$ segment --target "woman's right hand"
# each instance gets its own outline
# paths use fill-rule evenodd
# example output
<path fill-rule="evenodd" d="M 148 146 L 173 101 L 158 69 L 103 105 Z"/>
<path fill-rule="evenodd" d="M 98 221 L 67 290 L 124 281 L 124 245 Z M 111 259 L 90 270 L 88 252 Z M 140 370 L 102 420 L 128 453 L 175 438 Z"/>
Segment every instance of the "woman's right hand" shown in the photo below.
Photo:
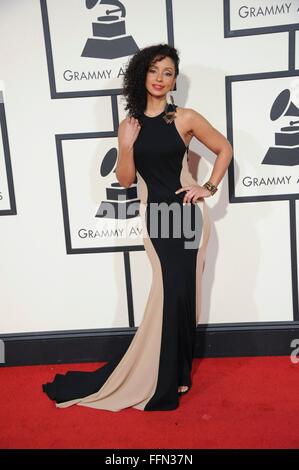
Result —
<path fill-rule="evenodd" d="M 120 141 L 122 145 L 123 146 L 129 148 L 133 148 L 133 145 L 137 138 L 140 131 L 141 127 L 138 120 L 133 117 L 127 117 L 122 121 L 122 125 L 119 127 L 119 131 L 118 133 Z"/>

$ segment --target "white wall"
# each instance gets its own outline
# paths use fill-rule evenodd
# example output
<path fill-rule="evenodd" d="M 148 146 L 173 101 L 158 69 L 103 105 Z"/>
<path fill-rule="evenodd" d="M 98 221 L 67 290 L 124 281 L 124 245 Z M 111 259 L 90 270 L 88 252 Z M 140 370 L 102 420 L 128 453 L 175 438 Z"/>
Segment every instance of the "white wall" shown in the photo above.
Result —
<path fill-rule="evenodd" d="M 123 327 L 129 326 L 123 256 L 122 252 L 67 254 L 66 249 L 55 134 L 113 131 L 113 123 L 110 96 L 95 96 L 51 99 L 40 3 L 38 0 L 0 0 L 0 78 L 3 92 L 17 210 L 17 215 L 0 216 L 0 331 L 4 333 Z M 203 296 L 202 323 L 260 322 L 265 321 L 288 321 L 293 319 L 290 243 L 289 201 L 228 202 L 228 178 L 226 174 L 215 196 L 206 200 L 209 207 L 212 226 L 203 281 Z M 181 61 L 175 101 L 179 106 L 190 107 L 201 113 L 220 131 L 226 135 L 225 76 L 288 70 L 288 32 L 279 32 L 241 37 L 223 38 L 223 0 L 173 0 L 174 42 L 180 53 Z M 141 320 L 151 281 L 150 266 L 144 251 L 130 252 L 135 316 L 137 326 Z M 210 175 L 215 156 L 200 143 L 192 140 L 193 164 L 201 154 L 197 181 L 203 184 Z M 141 37 L 146 32 L 140 26 L 135 35 L 144 45 L 159 42 L 162 34 Z M 74 32 L 67 23 L 73 19 L 67 15 L 60 18 L 66 24 L 65 41 L 71 43 Z M 130 9 L 135 2 L 136 11 L 142 2 L 145 9 L 151 3 L 143 0 L 124 2 Z M 124 116 L 122 100 L 118 99 L 120 119 Z M 142 16 L 138 21 L 147 21 Z"/>

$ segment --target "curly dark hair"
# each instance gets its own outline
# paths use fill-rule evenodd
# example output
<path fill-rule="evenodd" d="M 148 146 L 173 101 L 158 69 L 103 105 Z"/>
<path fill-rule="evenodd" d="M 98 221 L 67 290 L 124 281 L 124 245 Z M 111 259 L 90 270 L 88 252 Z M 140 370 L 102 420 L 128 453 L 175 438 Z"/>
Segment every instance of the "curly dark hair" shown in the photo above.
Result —
<path fill-rule="evenodd" d="M 127 103 L 125 109 L 129 111 L 128 115 L 137 118 L 142 114 L 146 107 L 147 101 L 147 94 L 145 86 L 146 75 L 151 64 L 157 60 L 161 60 L 168 56 L 173 60 L 175 67 L 175 78 L 179 73 L 179 58 L 177 49 L 167 44 L 157 44 L 141 49 L 131 57 L 125 72 L 123 80 L 123 95 L 125 96 Z"/>

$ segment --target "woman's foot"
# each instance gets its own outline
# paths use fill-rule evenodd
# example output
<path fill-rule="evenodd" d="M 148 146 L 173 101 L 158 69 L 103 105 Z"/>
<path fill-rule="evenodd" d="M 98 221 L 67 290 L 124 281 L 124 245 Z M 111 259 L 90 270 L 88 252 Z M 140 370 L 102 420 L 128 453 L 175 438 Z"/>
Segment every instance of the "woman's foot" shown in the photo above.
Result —
<path fill-rule="evenodd" d="M 188 392 L 189 388 L 188 386 L 179 386 L 178 390 L 178 394 L 181 395 L 182 395 Z"/>

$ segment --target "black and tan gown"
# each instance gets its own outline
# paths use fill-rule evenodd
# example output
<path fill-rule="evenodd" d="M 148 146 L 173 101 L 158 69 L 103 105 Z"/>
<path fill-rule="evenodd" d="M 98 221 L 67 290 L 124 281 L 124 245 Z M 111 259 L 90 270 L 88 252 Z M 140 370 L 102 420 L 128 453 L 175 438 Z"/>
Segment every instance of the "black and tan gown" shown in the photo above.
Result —
<path fill-rule="evenodd" d="M 137 176 L 144 247 L 152 268 L 152 282 L 142 320 L 127 350 L 118 357 L 93 372 L 69 371 L 65 375 L 56 374 L 54 381 L 43 385 L 43 389 L 59 408 L 77 405 L 115 411 L 130 407 L 145 411 L 170 410 L 177 408 L 179 404 L 178 386 L 183 385 L 192 386 L 191 373 L 195 345 L 196 327 L 199 321 L 201 302 L 201 285 L 204 266 L 205 254 L 210 232 L 210 221 L 207 206 L 203 197 L 194 204 L 183 205 L 184 191 L 178 194 L 174 192 L 181 187 L 198 183 L 193 178 L 188 168 L 188 150 L 176 127 L 175 119 L 171 124 L 165 122 L 162 114 L 151 118 L 143 114 L 139 119 L 141 129 L 134 145 L 134 158 Z M 152 227 L 157 225 L 157 218 L 150 208 L 164 203 L 163 220 L 169 219 L 169 237 L 163 235 L 161 217 L 156 233 L 152 233 Z M 184 231 L 184 218 L 197 235 L 192 237 Z M 168 210 L 174 202 L 180 216 L 175 218 L 174 211 Z M 196 241 L 186 249 L 185 241 Z M 177 229 L 180 225 L 179 236 Z"/>

